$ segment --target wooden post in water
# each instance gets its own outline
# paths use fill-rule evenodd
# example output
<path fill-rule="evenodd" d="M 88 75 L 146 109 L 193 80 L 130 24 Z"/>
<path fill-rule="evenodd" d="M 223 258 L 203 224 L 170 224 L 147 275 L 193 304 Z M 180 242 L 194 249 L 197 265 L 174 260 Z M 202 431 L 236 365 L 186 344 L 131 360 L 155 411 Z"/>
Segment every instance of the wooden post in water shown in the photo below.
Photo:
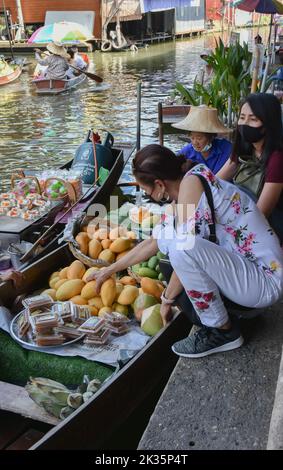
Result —
<path fill-rule="evenodd" d="M 4 0 L 3 1 L 3 6 L 5 21 L 8 37 L 12 59 L 14 60 L 14 56 L 13 52 L 11 36 L 9 26 L 7 12 L 5 5 L 5 4 Z"/>
<path fill-rule="evenodd" d="M 164 140 L 163 129 L 163 119 L 162 108 L 162 104 L 160 101 L 158 104 L 158 126 L 159 144 L 162 145 L 163 145 Z"/>
<path fill-rule="evenodd" d="M 138 150 L 140 149 L 141 139 L 141 87 L 142 83 L 140 80 L 137 84 L 137 123 L 136 142 L 136 149 Z"/>
<path fill-rule="evenodd" d="M 251 89 L 251 93 L 255 93 L 257 88 L 258 79 L 258 75 L 260 58 L 260 51 L 258 47 L 256 47 L 256 52 L 255 50 L 256 56 L 255 54 L 256 59 L 255 62 L 255 66 L 253 70 L 252 80 Z"/>

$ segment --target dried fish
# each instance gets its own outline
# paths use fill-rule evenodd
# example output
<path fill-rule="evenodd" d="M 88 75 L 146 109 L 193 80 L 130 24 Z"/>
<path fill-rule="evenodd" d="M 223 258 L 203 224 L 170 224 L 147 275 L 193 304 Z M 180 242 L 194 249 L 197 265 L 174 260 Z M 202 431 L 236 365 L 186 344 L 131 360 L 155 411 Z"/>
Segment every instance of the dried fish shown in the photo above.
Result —
<path fill-rule="evenodd" d="M 67 406 L 68 404 L 71 408 L 76 409 L 83 403 L 83 395 L 80 393 L 70 393 L 67 400 Z"/>
<path fill-rule="evenodd" d="M 74 412 L 74 409 L 68 406 L 67 406 L 63 408 L 62 407 L 60 414 L 60 419 L 64 419 Z"/>
<path fill-rule="evenodd" d="M 101 386 L 101 382 L 97 379 L 94 379 L 90 381 L 87 387 L 87 392 L 95 393 L 100 387 Z"/>

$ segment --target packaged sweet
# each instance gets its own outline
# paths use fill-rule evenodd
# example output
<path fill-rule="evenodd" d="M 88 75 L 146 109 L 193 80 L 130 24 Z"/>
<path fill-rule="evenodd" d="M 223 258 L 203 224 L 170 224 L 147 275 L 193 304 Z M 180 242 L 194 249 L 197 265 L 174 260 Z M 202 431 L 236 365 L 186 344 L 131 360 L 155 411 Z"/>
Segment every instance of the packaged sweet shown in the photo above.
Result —
<path fill-rule="evenodd" d="M 106 343 L 110 335 L 110 331 L 109 329 L 105 329 L 103 328 L 95 334 L 87 335 L 84 340 L 84 344 L 91 345 L 101 345 Z"/>
<path fill-rule="evenodd" d="M 63 335 L 59 334 L 54 334 L 52 335 L 38 335 L 35 340 L 37 345 L 40 346 L 53 346 L 62 344 L 65 340 L 65 338 Z"/>
<path fill-rule="evenodd" d="M 71 304 L 72 320 L 72 321 L 81 325 L 88 319 L 91 317 L 91 312 L 89 308 L 84 306 L 74 305 L 76 304 Z"/>
<path fill-rule="evenodd" d="M 120 326 L 118 325 L 124 324 L 130 322 L 130 320 L 124 315 L 118 312 L 106 312 L 104 315 L 104 320 L 105 318 L 106 322 L 111 324 L 115 326 L 115 325 Z"/>
<path fill-rule="evenodd" d="M 23 303 L 24 307 L 28 308 L 31 311 L 39 307 L 48 307 L 52 305 L 53 301 L 53 300 L 49 295 L 45 294 L 40 294 L 42 295 L 32 296 L 34 297 L 25 298 L 22 303 Z"/>
<path fill-rule="evenodd" d="M 64 321 L 64 322 L 69 321 L 72 319 L 72 313 L 71 302 L 67 301 L 68 302 L 56 303 L 52 306 L 51 310 L 54 314 L 58 315 L 59 318 Z"/>
<path fill-rule="evenodd" d="M 28 332 L 30 328 L 30 324 L 27 310 L 25 310 L 18 323 L 19 331 L 19 335 L 20 337 L 24 337 Z"/>
<path fill-rule="evenodd" d="M 129 331 L 129 327 L 125 324 L 118 326 L 114 326 L 110 324 L 107 324 L 107 327 L 111 333 L 117 336 L 123 335 Z"/>
<path fill-rule="evenodd" d="M 54 332 L 57 334 L 61 334 L 67 339 L 69 339 L 81 337 L 83 336 L 83 333 L 79 331 L 78 330 L 77 325 L 76 325 L 72 323 L 67 323 L 62 326 L 59 326 L 54 329 Z"/>
<path fill-rule="evenodd" d="M 91 317 L 79 327 L 78 330 L 84 333 L 91 334 L 95 334 L 105 327 L 105 322 L 104 318 L 92 317 Z"/>

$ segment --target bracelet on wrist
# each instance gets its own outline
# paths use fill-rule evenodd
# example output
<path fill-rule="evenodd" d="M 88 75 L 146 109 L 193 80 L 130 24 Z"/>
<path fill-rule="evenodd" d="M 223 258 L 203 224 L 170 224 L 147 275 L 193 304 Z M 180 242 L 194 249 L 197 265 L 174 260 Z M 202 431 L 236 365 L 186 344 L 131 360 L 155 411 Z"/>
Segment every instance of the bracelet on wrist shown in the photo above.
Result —
<path fill-rule="evenodd" d="M 165 288 L 161 295 L 161 299 L 162 303 L 166 304 L 171 305 L 175 302 L 175 299 L 171 299 L 167 298 L 165 294 L 166 294 L 166 290 Z"/>

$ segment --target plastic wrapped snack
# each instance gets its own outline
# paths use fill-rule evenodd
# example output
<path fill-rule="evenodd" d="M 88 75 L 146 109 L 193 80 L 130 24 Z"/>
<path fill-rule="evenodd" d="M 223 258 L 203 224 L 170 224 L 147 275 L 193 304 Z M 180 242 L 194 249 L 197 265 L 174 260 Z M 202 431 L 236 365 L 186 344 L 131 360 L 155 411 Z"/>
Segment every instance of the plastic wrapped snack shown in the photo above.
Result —
<path fill-rule="evenodd" d="M 78 331 L 80 331 L 87 334 L 95 334 L 97 333 L 105 327 L 105 322 L 104 318 L 92 317 L 91 317 L 78 328 Z"/>
<path fill-rule="evenodd" d="M 53 334 L 51 335 L 40 335 L 36 336 L 36 344 L 39 346 L 53 346 L 62 344 L 65 340 L 65 338 L 63 335 L 59 334 Z"/>
<path fill-rule="evenodd" d="M 110 330 L 107 328 L 103 328 L 95 334 L 87 335 L 84 340 L 83 342 L 88 345 L 101 345 L 106 343 L 110 335 Z"/>
<path fill-rule="evenodd" d="M 31 311 L 40 307 L 48 307 L 52 305 L 53 301 L 53 300 L 49 295 L 45 294 L 41 294 L 41 295 L 30 297 L 23 300 L 23 305 Z"/>

